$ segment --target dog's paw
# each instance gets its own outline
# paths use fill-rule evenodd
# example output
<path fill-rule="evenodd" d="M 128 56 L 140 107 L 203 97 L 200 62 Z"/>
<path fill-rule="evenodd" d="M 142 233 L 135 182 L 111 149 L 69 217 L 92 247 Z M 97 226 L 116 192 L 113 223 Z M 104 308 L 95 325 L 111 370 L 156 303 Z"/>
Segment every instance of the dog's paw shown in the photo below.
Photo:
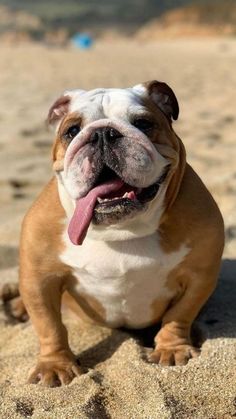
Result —
<path fill-rule="evenodd" d="M 63 385 L 67 385 L 77 376 L 81 375 L 83 372 L 82 368 L 78 364 L 75 358 L 68 353 L 63 353 L 62 355 L 55 354 L 50 356 L 45 357 L 41 357 L 36 367 L 31 370 L 30 375 L 28 379 L 28 383 L 32 384 L 36 384 L 40 383 L 45 386 L 50 387 L 57 387 Z"/>
<path fill-rule="evenodd" d="M 163 348 L 158 348 L 154 349 L 148 357 L 149 362 L 155 363 L 164 366 L 179 366 L 186 365 L 191 358 L 195 358 L 200 355 L 200 350 L 190 345 L 181 345 L 175 348 L 170 348 L 172 349 L 161 347 Z"/>
<path fill-rule="evenodd" d="M 8 301 L 14 298 L 19 296 L 19 287 L 17 283 L 12 282 L 8 282 L 0 286 L 0 299 L 4 302 Z"/>
<path fill-rule="evenodd" d="M 29 317 L 22 299 L 19 294 L 19 288 L 17 283 L 7 283 L 0 287 L 0 299 L 2 300 L 3 304 L 3 308 L 7 317 L 11 319 L 14 319 L 18 321 L 23 322 L 28 321 Z"/>

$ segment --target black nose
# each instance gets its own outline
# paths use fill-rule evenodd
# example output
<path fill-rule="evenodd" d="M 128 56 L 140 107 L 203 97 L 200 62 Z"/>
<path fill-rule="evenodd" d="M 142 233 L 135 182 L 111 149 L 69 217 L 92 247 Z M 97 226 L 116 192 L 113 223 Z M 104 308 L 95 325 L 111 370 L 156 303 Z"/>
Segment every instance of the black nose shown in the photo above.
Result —
<path fill-rule="evenodd" d="M 121 137 L 122 137 L 121 133 L 115 129 L 109 127 L 104 129 L 104 140 L 112 141 L 117 139 Z"/>
<path fill-rule="evenodd" d="M 122 135 L 120 132 L 113 128 L 109 127 L 104 127 L 106 128 L 99 128 L 95 130 L 92 134 L 90 139 L 91 139 L 92 142 L 97 142 L 102 141 L 105 143 L 106 141 L 111 142 L 123 136 Z"/>

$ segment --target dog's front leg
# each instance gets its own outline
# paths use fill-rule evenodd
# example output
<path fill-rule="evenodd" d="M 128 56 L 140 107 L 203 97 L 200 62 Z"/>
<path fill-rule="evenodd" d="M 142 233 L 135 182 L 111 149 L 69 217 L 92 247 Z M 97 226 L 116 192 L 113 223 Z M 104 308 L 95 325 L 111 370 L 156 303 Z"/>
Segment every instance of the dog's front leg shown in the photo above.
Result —
<path fill-rule="evenodd" d="M 194 358 L 198 356 L 200 351 L 192 345 L 190 334 L 192 324 L 201 309 L 215 288 L 216 282 L 216 273 L 209 275 L 202 272 L 202 275 L 200 274 L 194 278 L 189 278 L 186 282 L 188 284 L 184 293 L 181 298 L 172 305 L 166 312 L 162 320 L 162 326 L 155 338 L 155 349 L 150 355 L 149 360 L 152 362 L 157 363 L 163 366 L 174 365 L 185 365 L 190 358 Z"/>
<path fill-rule="evenodd" d="M 28 380 L 29 383 L 36 383 L 40 382 L 45 385 L 53 387 L 62 384 L 69 384 L 75 376 L 81 374 L 81 368 L 77 365 L 75 357 L 71 351 L 68 342 L 67 331 L 62 322 L 61 313 L 61 300 L 63 289 L 63 282 L 61 278 L 55 277 L 47 277 L 43 279 L 38 277 L 40 275 L 31 272 L 30 279 L 30 284 L 25 275 L 21 277 L 20 284 L 20 291 L 27 310 L 38 335 L 40 344 L 40 355 L 36 367 L 32 370 Z"/>

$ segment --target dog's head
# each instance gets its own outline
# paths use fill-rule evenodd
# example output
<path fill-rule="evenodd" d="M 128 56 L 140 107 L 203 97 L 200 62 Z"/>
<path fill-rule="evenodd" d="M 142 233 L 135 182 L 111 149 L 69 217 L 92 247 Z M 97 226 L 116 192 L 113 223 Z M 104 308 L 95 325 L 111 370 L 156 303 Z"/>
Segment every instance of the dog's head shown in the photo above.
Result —
<path fill-rule="evenodd" d="M 54 169 L 59 181 L 74 204 L 74 213 L 71 218 L 68 231 L 71 241 L 75 244 L 81 244 L 90 225 L 97 226 L 100 230 L 115 225 L 118 229 L 125 225 L 127 229 L 143 214 L 149 219 L 159 209 L 170 205 L 177 193 L 184 170 L 185 158 L 183 145 L 172 129 L 172 119 L 177 119 L 179 111 L 178 102 L 171 88 L 164 83 L 153 81 L 125 89 L 97 89 L 89 91 L 77 90 L 67 92 L 54 103 L 49 112 L 48 119 L 49 124 L 56 126 L 56 137 L 53 150 Z M 147 225 L 154 221 L 148 219 Z"/>

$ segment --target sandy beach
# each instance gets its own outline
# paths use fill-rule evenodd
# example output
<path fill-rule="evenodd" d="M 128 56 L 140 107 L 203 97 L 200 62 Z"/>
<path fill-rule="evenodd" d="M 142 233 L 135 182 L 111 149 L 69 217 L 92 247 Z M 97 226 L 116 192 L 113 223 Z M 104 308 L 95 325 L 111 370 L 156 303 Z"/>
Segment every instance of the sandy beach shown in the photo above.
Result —
<path fill-rule="evenodd" d="M 50 155 L 53 133 L 47 131 L 44 122 L 51 103 L 65 90 L 72 88 L 85 88 L 134 85 L 143 81 L 156 79 L 167 82 L 175 91 L 180 107 L 180 117 L 173 127 L 186 145 L 188 161 L 204 181 L 220 207 L 225 221 L 226 241 L 221 273 L 218 287 L 197 320 L 194 333 L 197 344 L 202 344 L 201 356 L 182 367 L 161 368 L 146 362 L 146 351 L 150 350 L 150 340 L 145 334 L 138 337 L 126 331 L 113 330 L 91 325 L 87 326 L 67 311 L 63 314 L 68 328 L 71 347 L 88 371 L 76 379 L 67 387 L 52 389 L 26 384 L 29 369 L 33 366 L 38 350 L 38 343 L 31 322 L 19 324 L 9 321 L 0 304 L 0 418 L 15 419 L 29 417 L 40 419 L 48 418 L 129 419 L 183 419 L 228 419 L 236 416 L 236 303 L 236 165 L 236 116 L 235 112 L 236 94 L 236 39 L 208 39 L 181 39 L 150 44 L 134 41 L 99 42 L 89 51 L 80 51 L 72 48 L 60 49 L 30 44 L 15 46 L 0 45 L 0 191 L 0 282 L 17 281 L 18 261 L 18 244 L 21 221 L 27 209 L 51 175 Z"/>

